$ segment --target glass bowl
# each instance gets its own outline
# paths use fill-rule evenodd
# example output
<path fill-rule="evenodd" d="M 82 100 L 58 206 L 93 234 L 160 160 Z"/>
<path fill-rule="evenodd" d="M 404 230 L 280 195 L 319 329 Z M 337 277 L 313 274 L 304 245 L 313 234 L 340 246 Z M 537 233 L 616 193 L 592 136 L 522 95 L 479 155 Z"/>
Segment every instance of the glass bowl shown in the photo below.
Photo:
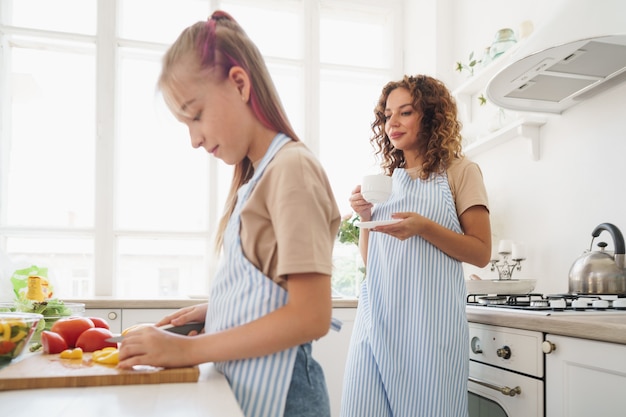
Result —
<path fill-rule="evenodd" d="M 31 340 L 34 343 L 40 341 L 40 335 L 43 330 L 50 330 L 53 324 L 60 318 L 74 316 L 82 316 L 85 311 L 85 303 L 68 303 L 54 299 L 41 302 L 35 302 L 27 300 L 22 301 L 8 302 L 0 303 L 0 312 L 15 312 L 41 314 L 44 320 L 40 321 Z"/>
<path fill-rule="evenodd" d="M 43 321 L 44 316 L 40 314 L 19 312 L 0 312 L 0 366 L 6 365 L 15 359 L 20 357 L 30 343 L 40 322 Z"/>

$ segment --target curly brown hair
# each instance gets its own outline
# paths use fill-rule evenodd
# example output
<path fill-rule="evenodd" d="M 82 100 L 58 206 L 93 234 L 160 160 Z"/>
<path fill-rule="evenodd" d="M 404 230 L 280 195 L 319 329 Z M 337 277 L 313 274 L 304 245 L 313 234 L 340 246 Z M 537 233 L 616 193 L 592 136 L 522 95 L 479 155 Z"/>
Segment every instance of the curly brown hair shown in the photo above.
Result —
<path fill-rule="evenodd" d="M 418 136 L 418 147 L 419 153 L 423 158 L 421 169 L 420 178 L 425 180 L 433 173 L 441 173 L 448 168 L 453 159 L 462 157 L 461 132 L 462 125 L 457 116 L 457 107 L 456 102 L 448 89 L 440 80 L 424 75 L 404 76 L 402 80 L 390 82 L 383 87 L 381 95 L 374 110 L 375 120 L 371 126 L 374 135 L 370 140 L 376 154 L 381 157 L 381 166 L 387 175 L 391 175 L 396 168 L 404 168 L 406 164 L 404 152 L 394 147 L 385 132 L 385 110 L 388 97 L 391 92 L 398 88 L 404 88 L 409 91 L 413 99 L 412 105 L 415 111 L 422 114 Z"/>

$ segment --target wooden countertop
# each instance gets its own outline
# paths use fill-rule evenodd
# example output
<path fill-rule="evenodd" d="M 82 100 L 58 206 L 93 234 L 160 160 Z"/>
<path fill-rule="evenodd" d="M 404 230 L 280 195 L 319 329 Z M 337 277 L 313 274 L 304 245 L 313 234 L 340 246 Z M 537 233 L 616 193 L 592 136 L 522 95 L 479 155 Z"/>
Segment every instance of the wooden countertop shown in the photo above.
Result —
<path fill-rule="evenodd" d="M 194 298 L 166 299 L 116 299 L 108 297 L 100 297 L 102 298 L 84 299 L 68 299 L 63 301 L 77 303 L 84 303 L 86 309 L 177 309 L 206 302 L 208 300 L 202 297 Z M 338 299 L 333 299 L 333 308 L 356 308 L 357 304 L 357 299 Z"/>
<path fill-rule="evenodd" d="M 626 345 L 626 312 L 619 313 L 599 312 L 546 315 L 528 313 L 528 312 L 521 313 L 514 310 L 497 309 L 469 306 L 466 308 L 468 321 L 473 322 L 535 331 L 579 338 L 616 343 Z"/>
<path fill-rule="evenodd" d="M 78 415 L 82 417 L 99 417 L 103 416 L 134 417 L 138 416 L 163 417 L 186 415 L 213 417 L 243 417 L 243 413 L 238 405 L 225 377 L 216 370 L 212 364 L 207 363 L 200 366 L 200 377 L 198 382 L 190 383 L 179 383 L 85 387 L 32 389 L 4 391 L 0 392 L 0 401 L 3 405 L 1 415 L 12 416 L 32 416 L 63 417 Z"/>

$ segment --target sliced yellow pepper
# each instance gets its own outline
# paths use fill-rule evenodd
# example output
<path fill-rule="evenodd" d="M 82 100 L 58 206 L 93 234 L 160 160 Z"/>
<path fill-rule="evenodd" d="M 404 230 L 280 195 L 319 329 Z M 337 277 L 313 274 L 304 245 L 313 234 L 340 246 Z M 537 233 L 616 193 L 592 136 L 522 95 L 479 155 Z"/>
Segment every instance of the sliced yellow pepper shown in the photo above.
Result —
<path fill-rule="evenodd" d="M 80 348 L 76 348 L 72 349 L 67 349 L 61 352 L 60 354 L 60 358 L 65 359 L 82 359 L 83 355 L 83 350 Z"/>
<path fill-rule="evenodd" d="M 10 339 L 11 335 L 11 327 L 9 323 L 5 322 L 0 322 L 0 330 L 2 333 L 2 339 L 0 340 L 7 341 Z"/>
<path fill-rule="evenodd" d="M 28 332 L 24 331 L 25 330 L 20 329 L 16 335 L 10 338 L 10 341 L 15 342 L 17 342 L 21 340 L 27 336 Z"/>
<path fill-rule="evenodd" d="M 117 348 L 113 347 L 106 347 L 100 350 L 97 350 L 92 353 L 92 359 L 98 358 L 99 357 L 108 355 L 109 353 L 117 350 Z"/>
<path fill-rule="evenodd" d="M 15 342 L 20 340 L 26 335 L 28 331 L 28 327 L 23 320 L 11 319 L 13 320 L 4 320 L 0 321 L 0 333 L 2 336 L 0 340 L 5 341 L 11 341 Z M 17 333 L 15 336 L 11 337 L 13 327 L 17 328 Z"/>
<path fill-rule="evenodd" d="M 132 325 L 122 331 L 121 334 L 123 336 L 127 335 L 130 332 L 139 329 L 143 327 L 149 326 L 153 326 L 153 324 L 145 323 L 140 323 L 138 324 Z"/>
<path fill-rule="evenodd" d="M 102 364 L 111 364 L 115 365 L 119 363 L 119 349 L 111 347 L 108 347 L 98 351 L 95 351 L 92 355 L 92 360 L 97 363 Z"/>

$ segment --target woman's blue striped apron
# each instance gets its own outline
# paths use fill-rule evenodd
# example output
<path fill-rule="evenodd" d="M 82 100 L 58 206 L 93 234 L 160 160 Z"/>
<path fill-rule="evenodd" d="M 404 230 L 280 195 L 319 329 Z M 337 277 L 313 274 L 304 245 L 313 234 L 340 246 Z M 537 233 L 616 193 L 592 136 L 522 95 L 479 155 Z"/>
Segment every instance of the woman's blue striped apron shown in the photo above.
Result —
<path fill-rule="evenodd" d="M 240 236 L 240 216 L 242 208 L 269 163 L 280 149 L 292 139 L 283 134 L 279 134 L 274 139 L 249 182 L 242 186 L 238 191 L 236 206 L 229 220 L 224 236 L 224 256 L 212 284 L 206 320 L 208 334 L 245 324 L 266 315 L 287 303 L 288 293 L 249 262 L 243 253 Z M 225 375 L 230 384 L 234 394 L 246 417 L 279 417 L 283 415 L 287 394 L 291 381 L 297 350 L 297 346 L 264 357 L 215 363 L 216 368 Z"/>
<path fill-rule="evenodd" d="M 465 285 L 461 262 L 453 259 L 422 238 L 415 236 L 403 241 L 382 233 L 370 232 L 368 249 L 367 278 L 362 287 L 345 376 L 341 416 L 448 417 L 467 417 L 468 337 L 468 330 L 465 312 Z M 413 179 L 402 169 L 395 169 L 393 176 L 393 190 L 389 201 L 375 206 L 372 220 L 389 219 L 394 212 L 416 212 L 458 233 L 462 232 L 446 175 L 434 175 L 428 180 Z"/>

